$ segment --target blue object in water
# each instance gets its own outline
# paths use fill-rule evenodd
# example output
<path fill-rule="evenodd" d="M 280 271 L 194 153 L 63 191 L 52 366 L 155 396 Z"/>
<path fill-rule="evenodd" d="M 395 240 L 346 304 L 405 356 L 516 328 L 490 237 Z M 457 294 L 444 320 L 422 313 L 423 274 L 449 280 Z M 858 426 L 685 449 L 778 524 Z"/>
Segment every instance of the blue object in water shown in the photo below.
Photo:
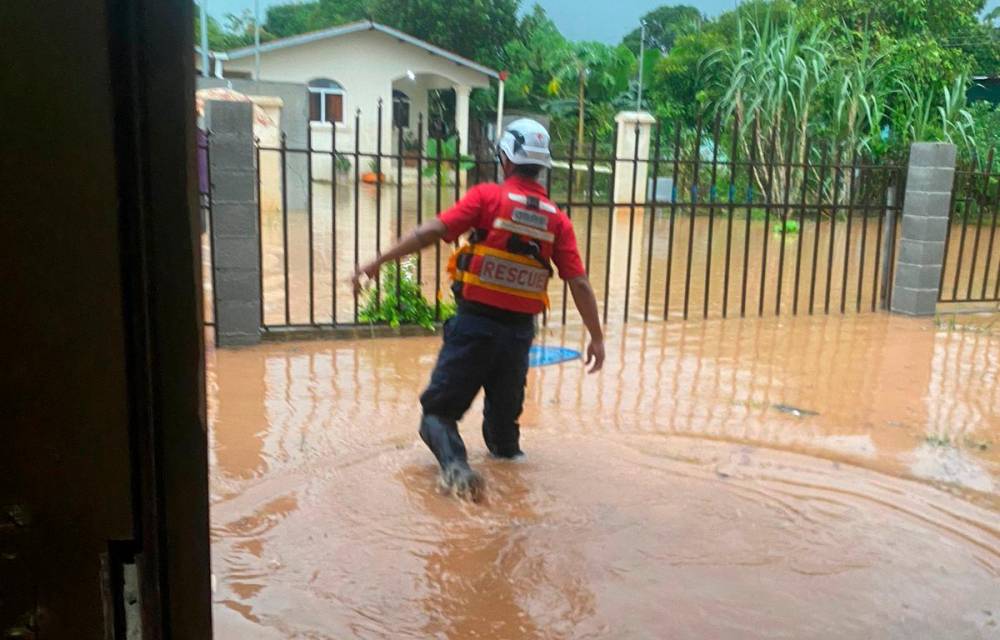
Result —
<path fill-rule="evenodd" d="M 535 367 L 556 364 L 567 361 L 579 359 L 581 355 L 578 351 L 561 347 L 535 345 L 530 347 L 529 354 L 529 367 Z"/>

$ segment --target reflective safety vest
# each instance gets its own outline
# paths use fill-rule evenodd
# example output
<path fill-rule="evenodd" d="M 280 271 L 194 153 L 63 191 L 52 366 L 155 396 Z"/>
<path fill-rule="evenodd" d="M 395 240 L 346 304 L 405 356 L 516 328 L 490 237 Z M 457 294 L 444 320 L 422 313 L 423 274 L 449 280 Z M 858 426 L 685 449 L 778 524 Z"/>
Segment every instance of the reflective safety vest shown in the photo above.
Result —
<path fill-rule="evenodd" d="M 553 252 L 559 210 L 552 202 L 544 198 L 524 195 L 502 186 L 500 211 L 488 229 L 476 228 L 470 236 L 469 242 L 458 249 L 450 259 L 448 269 L 455 283 L 456 292 L 464 299 L 520 313 L 538 314 L 548 307 L 547 284 L 553 272 L 550 262 Z"/>

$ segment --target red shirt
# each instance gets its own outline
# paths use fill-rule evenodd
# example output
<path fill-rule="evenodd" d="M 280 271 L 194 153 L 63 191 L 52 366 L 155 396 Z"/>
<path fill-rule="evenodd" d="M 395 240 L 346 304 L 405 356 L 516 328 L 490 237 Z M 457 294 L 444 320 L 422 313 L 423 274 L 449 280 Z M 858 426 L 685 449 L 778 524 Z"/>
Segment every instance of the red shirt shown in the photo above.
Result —
<path fill-rule="evenodd" d="M 500 186 L 494 183 L 484 183 L 472 187 L 463 198 L 452 207 L 438 216 L 447 229 L 444 240 L 452 243 L 472 228 L 491 229 L 502 205 Z M 552 259 L 562 280 L 570 280 L 587 274 L 579 253 L 572 223 L 564 212 L 559 210 L 553 232 L 555 236 Z M 507 179 L 504 184 L 519 193 L 544 198 L 548 197 L 544 187 L 536 181 L 525 177 L 515 175 Z"/>

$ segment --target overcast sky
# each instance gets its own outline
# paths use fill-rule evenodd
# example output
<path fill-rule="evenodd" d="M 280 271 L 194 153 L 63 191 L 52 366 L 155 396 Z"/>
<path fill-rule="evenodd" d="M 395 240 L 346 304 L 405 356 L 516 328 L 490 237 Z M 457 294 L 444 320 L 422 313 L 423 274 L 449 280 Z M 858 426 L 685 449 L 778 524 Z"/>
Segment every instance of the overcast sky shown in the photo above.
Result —
<path fill-rule="evenodd" d="M 638 24 L 639 17 L 648 11 L 664 4 L 675 4 L 664 0 L 539 0 L 564 35 L 573 40 L 583 39 L 617 43 L 621 38 Z M 237 13 L 254 6 L 254 0 L 206 0 L 209 13 L 220 18 L 228 13 Z M 738 0 L 693 0 L 683 3 L 699 7 L 705 14 L 714 15 L 734 7 Z M 261 0 L 262 13 L 266 7 L 275 4 L 287 4 L 289 0 Z M 998 6 L 1000 0 L 987 0 L 988 7 Z M 529 0 L 522 0 L 522 5 L 528 9 L 534 4 Z M 450 0 L 458 2 L 463 0 Z"/>

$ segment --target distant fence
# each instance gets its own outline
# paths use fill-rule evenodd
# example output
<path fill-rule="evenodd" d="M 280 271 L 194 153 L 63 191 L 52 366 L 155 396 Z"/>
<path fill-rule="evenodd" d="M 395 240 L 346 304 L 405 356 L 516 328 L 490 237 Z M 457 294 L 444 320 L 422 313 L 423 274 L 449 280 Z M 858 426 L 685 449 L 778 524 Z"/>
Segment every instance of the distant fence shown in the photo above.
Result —
<path fill-rule="evenodd" d="M 717 120 L 688 126 L 636 128 L 617 133 L 609 146 L 594 139 L 554 152 L 554 166 L 543 178 L 552 196 L 573 221 L 582 257 L 596 289 L 605 321 L 813 313 L 856 313 L 888 306 L 906 171 L 905 161 L 876 161 L 859 151 L 822 140 L 799 146 L 763 131 L 760 125 L 735 122 L 725 130 Z M 355 142 L 352 151 L 337 150 L 335 127 L 329 140 L 317 141 L 311 133 L 304 147 L 258 144 L 255 149 L 260 227 L 259 263 L 262 297 L 260 325 L 264 331 L 332 328 L 362 324 L 362 309 L 372 301 L 355 293 L 346 280 L 355 267 L 431 216 L 453 204 L 473 184 L 502 178 L 495 157 L 462 158 L 457 141 L 423 140 L 422 117 L 415 141 L 404 148 L 404 129 L 366 151 Z M 437 245 L 418 255 L 410 270 L 440 319 L 443 301 L 450 300 L 446 250 Z M 552 286 L 546 324 L 570 321 L 566 284 Z M 302 209 L 289 206 L 289 179 L 303 181 L 307 192 Z M 384 287 L 399 287 L 399 269 L 396 283 L 376 283 L 375 301 L 381 301 Z M 205 207 L 209 227 L 212 215 L 210 203 Z"/>
<path fill-rule="evenodd" d="M 984 170 L 977 167 L 975 162 L 959 167 L 956 173 L 945 247 L 944 267 L 941 276 L 939 301 L 943 303 L 975 303 L 1000 301 L 1000 251 L 995 250 L 1000 200 L 1000 176 L 992 172 L 995 151 L 991 150 Z"/>

